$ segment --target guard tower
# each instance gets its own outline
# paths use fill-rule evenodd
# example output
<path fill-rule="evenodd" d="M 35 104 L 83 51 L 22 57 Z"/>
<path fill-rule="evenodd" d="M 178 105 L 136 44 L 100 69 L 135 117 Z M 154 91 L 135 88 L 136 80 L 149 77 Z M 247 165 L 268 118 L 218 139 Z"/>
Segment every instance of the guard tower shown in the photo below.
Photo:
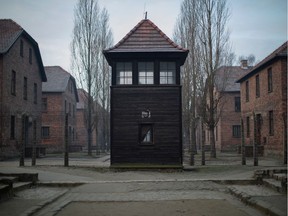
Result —
<path fill-rule="evenodd" d="M 148 19 L 143 19 L 118 43 L 113 47 L 102 51 L 112 69 L 111 104 L 111 167 L 122 168 L 182 168 L 182 118 L 180 74 L 180 68 L 184 63 L 189 51 L 177 45 L 171 40 L 152 22 Z"/>

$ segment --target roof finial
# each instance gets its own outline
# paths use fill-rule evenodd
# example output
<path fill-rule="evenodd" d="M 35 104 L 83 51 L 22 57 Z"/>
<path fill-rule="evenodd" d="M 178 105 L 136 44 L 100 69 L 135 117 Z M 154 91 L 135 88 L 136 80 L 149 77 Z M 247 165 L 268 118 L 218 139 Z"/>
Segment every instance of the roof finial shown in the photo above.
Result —
<path fill-rule="evenodd" d="M 147 20 L 147 10 L 145 13 L 145 20 Z"/>

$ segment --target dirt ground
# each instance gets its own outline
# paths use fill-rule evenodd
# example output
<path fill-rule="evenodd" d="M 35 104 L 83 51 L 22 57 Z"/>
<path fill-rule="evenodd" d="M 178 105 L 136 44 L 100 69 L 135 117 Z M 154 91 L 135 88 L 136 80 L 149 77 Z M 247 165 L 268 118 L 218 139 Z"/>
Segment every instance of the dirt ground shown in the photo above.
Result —
<path fill-rule="evenodd" d="M 56 216 L 69 216 L 73 215 L 98 216 L 156 216 L 224 216 L 249 216 L 245 212 L 235 206 L 231 204 L 225 200 L 205 199 L 200 199 L 198 200 L 187 200 L 165 201 L 122 202 L 73 202 L 69 204 L 60 211 Z"/>

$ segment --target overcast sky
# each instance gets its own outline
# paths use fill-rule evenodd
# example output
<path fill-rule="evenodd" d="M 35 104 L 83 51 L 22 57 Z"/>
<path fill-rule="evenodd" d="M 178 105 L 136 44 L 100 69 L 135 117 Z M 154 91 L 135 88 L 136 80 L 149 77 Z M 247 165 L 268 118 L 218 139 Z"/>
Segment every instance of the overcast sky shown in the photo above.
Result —
<path fill-rule="evenodd" d="M 45 66 L 58 65 L 69 71 L 70 69 L 70 44 L 72 37 L 74 8 L 77 0 L 0 0 L 0 18 L 9 18 L 14 20 L 26 30 L 39 44 L 43 62 Z M 231 11 L 231 15 L 228 26 L 231 33 L 230 40 L 233 46 L 233 51 L 237 56 L 254 54 L 257 60 L 261 60 L 287 40 L 287 0 L 227 0 Z M 114 37 L 114 43 L 116 43 L 124 37 L 140 20 L 144 18 L 144 10 L 148 11 L 148 18 L 158 26 L 165 34 L 172 39 L 174 26 L 178 17 L 182 0 L 99 0 L 100 7 L 106 7 L 110 15 L 110 24 Z"/>

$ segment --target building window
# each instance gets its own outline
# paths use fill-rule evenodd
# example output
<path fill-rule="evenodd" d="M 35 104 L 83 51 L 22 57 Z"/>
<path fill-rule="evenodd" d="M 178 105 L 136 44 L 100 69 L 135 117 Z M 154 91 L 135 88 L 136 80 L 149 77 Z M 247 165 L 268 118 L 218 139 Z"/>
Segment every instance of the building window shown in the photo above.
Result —
<path fill-rule="evenodd" d="M 71 110 L 71 103 L 69 103 L 69 115 L 70 117 L 72 113 Z"/>
<path fill-rule="evenodd" d="M 23 57 L 24 57 L 24 45 L 23 40 L 20 40 L 20 56 Z"/>
<path fill-rule="evenodd" d="M 232 134 L 234 138 L 240 138 L 241 136 L 241 126 L 239 125 L 234 125 L 232 126 L 233 132 L 233 134 Z"/>
<path fill-rule="evenodd" d="M 268 77 L 268 92 L 272 92 L 273 90 L 273 85 L 272 72 L 272 68 L 269 68 L 268 71 L 268 75 L 267 73 Z"/>
<path fill-rule="evenodd" d="M 246 91 L 245 90 L 246 94 L 246 102 L 249 102 L 249 81 L 246 81 L 245 84 L 245 89 Z"/>
<path fill-rule="evenodd" d="M 274 135 L 274 120 L 273 111 L 269 111 L 269 135 L 272 136 Z"/>
<path fill-rule="evenodd" d="M 260 80 L 259 75 L 256 75 L 256 97 L 260 97 Z"/>
<path fill-rule="evenodd" d="M 75 105 L 73 105 L 73 117 L 75 117 Z"/>
<path fill-rule="evenodd" d="M 48 127 L 43 127 L 41 128 L 41 132 L 42 138 L 45 138 L 43 139 L 48 138 L 50 137 L 50 128 Z"/>
<path fill-rule="evenodd" d="M 29 63 L 32 64 L 32 48 L 29 48 Z"/>
<path fill-rule="evenodd" d="M 47 98 L 42 98 L 42 112 L 47 112 L 48 105 L 47 102 Z"/>
<path fill-rule="evenodd" d="M 27 100 L 28 96 L 28 84 L 27 77 L 24 77 L 23 92 L 23 99 L 26 100 Z"/>
<path fill-rule="evenodd" d="M 12 71 L 11 78 L 11 93 L 12 95 L 16 95 L 16 72 L 14 71 Z"/>
<path fill-rule="evenodd" d="M 33 102 L 34 100 L 34 104 L 37 104 L 38 92 L 38 88 L 36 83 L 34 83 L 34 98 Z"/>
<path fill-rule="evenodd" d="M 116 65 L 116 84 L 121 84 L 119 85 L 125 84 L 123 85 L 132 84 L 132 63 L 130 62 L 118 62 Z"/>
<path fill-rule="evenodd" d="M 152 62 L 139 62 L 138 65 L 138 72 L 139 84 L 154 84 L 154 63 Z"/>
<path fill-rule="evenodd" d="M 67 101 L 65 99 L 64 106 L 64 113 L 66 116 L 67 112 Z"/>
<path fill-rule="evenodd" d="M 235 97 L 235 112 L 240 112 L 241 110 L 241 102 L 240 97 Z"/>
<path fill-rule="evenodd" d="M 250 137 L 250 117 L 246 117 L 246 134 L 247 138 Z"/>
<path fill-rule="evenodd" d="M 139 128 L 139 143 L 142 144 L 153 144 L 153 125 L 151 124 L 141 124 Z"/>
<path fill-rule="evenodd" d="M 176 84 L 176 66 L 175 62 L 160 62 L 160 84 Z"/>
<path fill-rule="evenodd" d="M 10 139 L 13 140 L 15 139 L 15 116 L 12 115 L 11 117 L 10 126 Z"/>

